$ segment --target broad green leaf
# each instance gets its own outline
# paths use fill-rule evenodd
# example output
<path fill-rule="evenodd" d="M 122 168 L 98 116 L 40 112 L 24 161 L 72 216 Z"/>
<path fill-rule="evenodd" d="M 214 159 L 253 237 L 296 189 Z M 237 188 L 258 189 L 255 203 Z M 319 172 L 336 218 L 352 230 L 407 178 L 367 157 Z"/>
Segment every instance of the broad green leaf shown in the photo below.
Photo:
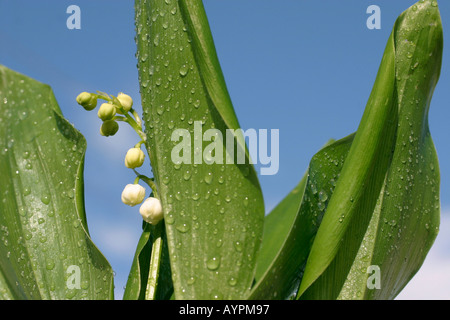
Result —
<path fill-rule="evenodd" d="M 287 226 L 283 226 L 284 232 L 281 236 L 285 238 L 281 247 L 274 248 L 276 256 L 271 262 L 270 266 L 265 268 L 267 261 L 263 261 L 264 269 L 259 271 L 265 273 L 257 280 L 249 299 L 288 299 L 294 297 L 297 292 L 311 247 L 320 224 L 328 202 L 334 190 L 343 164 L 355 135 L 351 135 L 324 147 L 311 159 L 305 180 L 302 180 L 294 191 L 299 190 L 296 194 L 289 194 L 269 216 L 285 208 L 291 213 L 281 213 L 289 216 L 294 213 L 290 210 L 295 210 L 294 222 Z M 263 243 L 262 252 L 267 250 Z M 289 203 L 293 204 L 287 207 Z M 295 204 L 301 204 L 299 207 Z"/>
<path fill-rule="evenodd" d="M 272 266 L 272 263 L 282 249 L 286 247 L 285 242 L 288 237 L 290 230 L 296 228 L 294 222 L 298 222 L 297 216 L 300 212 L 300 207 L 304 194 L 308 178 L 308 171 L 302 178 L 296 187 L 294 187 L 291 191 L 265 218 L 264 224 L 263 239 L 257 262 L 257 267 L 255 277 L 258 281 L 267 272 L 266 277 L 278 277 L 277 264 L 273 265 L 274 270 L 267 271 Z M 323 148 L 335 142 L 332 139 L 327 142 Z M 262 289 L 266 292 L 271 290 Z M 280 286 L 284 285 L 278 281 Z M 297 275 L 292 276 L 297 278 Z"/>
<path fill-rule="evenodd" d="M 113 276 L 111 266 L 91 241 L 87 226 L 84 207 L 83 170 L 86 142 L 83 136 L 69 123 L 63 117 L 50 87 L 4 67 L 0 65 L 0 174 L 2 178 L 0 185 L 0 299 L 113 299 Z"/>
<path fill-rule="evenodd" d="M 420 1 L 406 11 L 397 19 L 387 45 L 377 79 L 362 120 L 342 169 L 338 183 L 329 203 L 309 256 L 298 295 L 303 299 L 365 298 L 376 299 L 393 299 L 420 268 L 437 234 L 439 222 L 439 177 L 437 157 L 428 127 L 428 112 L 432 95 L 439 76 L 442 57 L 442 29 L 436 1 Z M 375 289 L 367 285 L 369 266 L 377 266 L 381 275 L 381 289 Z M 377 127 L 372 124 L 378 121 Z"/>
<path fill-rule="evenodd" d="M 144 222 L 144 228 L 138 243 L 135 255 L 130 272 L 125 290 L 123 300 L 143 300 L 146 298 L 146 294 L 149 282 L 150 265 L 150 261 L 152 257 L 152 248 L 155 243 L 160 240 L 164 248 L 160 251 L 162 263 L 159 264 L 160 266 L 158 277 L 150 277 L 150 279 L 154 279 L 155 283 L 153 285 L 156 289 L 154 295 L 154 299 L 169 299 L 173 291 L 171 280 L 170 266 L 168 261 L 167 242 L 163 234 L 162 235 L 158 235 L 159 230 L 155 230 L 155 226 L 151 226 L 150 224 Z M 164 228 L 161 228 L 163 233 L 164 232 Z"/>
<path fill-rule="evenodd" d="M 292 189 L 288 195 L 265 217 L 264 224 L 263 239 L 258 257 L 255 279 L 260 279 L 272 263 L 283 244 L 292 226 L 300 207 L 306 185 L 307 175 L 304 175 L 298 185 Z"/>
<path fill-rule="evenodd" d="M 360 294 L 360 298 L 373 299 L 393 299 L 403 288 L 420 268 L 438 233 L 440 216 L 439 187 L 440 180 L 438 159 L 428 126 L 428 113 L 433 92 L 439 77 L 442 58 L 443 41 L 441 21 L 438 9 L 433 2 L 420 3 L 404 12 L 399 18 L 395 27 L 396 61 L 397 84 L 399 95 L 399 120 L 396 141 L 396 146 L 391 164 L 386 176 L 386 182 L 378 200 L 379 204 L 358 254 L 358 262 L 366 263 L 359 269 L 353 267 L 346 283 L 340 294 L 340 298 L 351 298 Z M 372 265 L 380 267 L 381 277 L 380 290 L 368 290 L 366 277 L 370 276 L 366 268 Z M 357 271 L 366 269 L 365 274 Z M 372 251 L 364 252 L 372 246 Z M 359 287 L 352 282 L 359 282 Z"/>
<path fill-rule="evenodd" d="M 176 299 L 240 299 L 248 294 L 254 277 L 256 258 L 261 242 L 264 213 L 262 194 L 254 168 L 248 161 L 248 152 L 245 148 L 246 163 L 238 164 L 238 153 L 244 149 L 243 135 L 238 132 L 227 135 L 227 129 L 240 129 L 231 103 L 217 57 L 203 6 L 201 1 L 138 1 L 134 2 L 136 7 L 137 52 L 140 87 L 151 163 L 163 206 L 174 290 Z M 188 155 L 189 160 L 179 164 L 172 158 L 173 148 L 188 142 L 188 147 L 176 155 Z M 231 141 L 237 149 L 233 156 L 228 155 L 225 144 Z"/>

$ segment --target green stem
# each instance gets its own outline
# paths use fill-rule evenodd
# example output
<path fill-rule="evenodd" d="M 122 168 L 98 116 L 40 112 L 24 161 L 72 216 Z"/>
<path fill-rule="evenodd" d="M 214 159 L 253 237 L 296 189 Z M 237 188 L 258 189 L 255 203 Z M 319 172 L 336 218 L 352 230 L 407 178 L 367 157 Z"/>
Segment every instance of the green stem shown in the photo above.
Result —
<path fill-rule="evenodd" d="M 158 282 L 160 266 L 162 258 L 162 250 L 163 244 L 162 237 L 163 225 L 165 225 L 161 222 L 156 225 L 157 226 L 152 226 L 152 235 L 153 239 L 151 256 L 147 283 L 145 295 L 145 300 L 154 300 L 156 295 L 157 286 Z"/>
<path fill-rule="evenodd" d="M 136 179 L 139 179 L 145 182 L 152 190 L 154 197 L 159 199 L 159 196 L 157 191 L 157 187 L 153 180 L 150 178 L 137 172 L 137 171 L 133 169 L 133 170 L 137 176 Z"/>
<path fill-rule="evenodd" d="M 142 140 L 133 147 L 137 148 L 141 148 L 141 145 L 146 142 L 143 140 Z"/>
<path fill-rule="evenodd" d="M 126 117 L 120 116 L 114 116 L 112 120 L 119 121 L 127 122 L 128 124 L 128 119 L 124 118 Z"/>
<path fill-rule="evenodd" d="M 130 111 L 133 115 L 135 118 L 136 122 L 141 129 L 142 131 L 142 121 L 139 115 L 136 111 L 137 110 L 131 109 Z"/>
<path fill-rule="evenodd" d="M 127 118 L 127 121 L 130 125 L 136 132 L 140 137 L 142 140 L 146 141 L 146 134 L 142 131 L 142 127 L 138 125 L 138 123 L 127 113 L 125 113 L 125 117 Z"/>

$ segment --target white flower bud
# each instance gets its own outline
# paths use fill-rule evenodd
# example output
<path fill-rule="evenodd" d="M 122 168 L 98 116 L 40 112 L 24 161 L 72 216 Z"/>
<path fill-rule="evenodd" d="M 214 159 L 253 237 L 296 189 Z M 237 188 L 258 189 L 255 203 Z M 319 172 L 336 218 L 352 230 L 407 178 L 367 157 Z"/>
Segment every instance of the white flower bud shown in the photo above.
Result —
<path fill-rule="evenodd" d="M 125 158 L 125 167 L 133 169 L 139 167 L 143 164 L 145 159 L 145 155 L 143 151 L 139 148 L 132 148 L 128 150 L 128 151 Z"/>
<path fill-rule="evenodd" d="M 116 134 L 119 129 L 119 126 L 117 122 L 113 120 L 107 120 L 103 122 L 100 129 L 100 134 L 104 136 L 112 136 Z"/>
<path fill-rule="evenodd" d="M 76 99 L 77 103 L 84 107 L 86 109 L 84 110 L 90 111 L 94 109 L 96 107 L 97 103 L 97 98 L 91 94 L 87 92 L 83 92 L 79 94 Z"/>
<path fill-rule="evenodd" d="M 113 105 L 109 103 L 103 103 L 100 107 L 98 112 L 98 116 L 102 121 L 110 120 L 115 116 L 116 112 L 116 107 Z"/>
<path fill-rule="evenodd" d="M 141 203 L 144 200 L 145 196 L 145 188 L 138 184 L 127 184 L 124 189 L 121 196 L 121 199 L 123 203 L 130 206 L 134 206 Z"/>
<path fill-rule="evenodd" d="M 133 102 L 132 98 L 128 95 L 123 93 L 119 93 L 117 97 L 117 98 L 121 104 L 124 110 L 127 112 L 131 110 L 133 103 Z"/>
<path fill-rule="evenodd" d="M 148 197 L 141 206 L 139 210 L 140 213 L 144 220 L 148 223 L 155 225 L 160 221 L 163 219 L 163 213 L 161 203 L 159 199 L 152 197 Z"/>

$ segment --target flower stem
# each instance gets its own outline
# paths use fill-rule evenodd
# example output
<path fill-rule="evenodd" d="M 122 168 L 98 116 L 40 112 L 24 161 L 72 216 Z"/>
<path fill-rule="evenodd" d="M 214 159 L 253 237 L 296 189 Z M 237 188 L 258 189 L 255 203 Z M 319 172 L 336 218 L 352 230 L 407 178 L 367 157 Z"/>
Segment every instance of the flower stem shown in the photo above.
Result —
<path fill-rule="evenodd" d="M 134 169 L 133 170 L 137 176 L 136 179 L 139 179 L 145 182 L 152 190 L 154 197 L 159 199 L 159 196 L 157 191 L 157 187 L 153 180 L 144 175 L 140 174 Z"/>
<path fill-rule="evenodd" d="M 156 295 L 157 286 L 158 282 L 160 266 L 162 258 L 162 249 L 163 245 L 162 234 L 164 223 L 161 222 L 156 225 L 151 227 L 152 245 L 152 249 L 149 269 L 148 278 L 145 295 L 145 300 L 154 300 Z"/>

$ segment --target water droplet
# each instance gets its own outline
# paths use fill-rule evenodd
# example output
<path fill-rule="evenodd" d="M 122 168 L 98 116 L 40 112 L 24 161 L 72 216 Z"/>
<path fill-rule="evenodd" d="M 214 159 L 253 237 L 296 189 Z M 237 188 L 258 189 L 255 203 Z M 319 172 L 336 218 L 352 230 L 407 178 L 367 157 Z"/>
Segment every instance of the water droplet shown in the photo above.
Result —
<path fill-rule="evenodd" d="M 156 34 L 153 40 L 154 45 L 157 46 L 159 45 L 159 34 Z"/>
<path fill-rule="evenodd" d="M 189 70 L 190 69 L 186 66 L 188 65 L 183 64 L 185 65 L 182 65 L 179 71 L 180 75 L 183 77 L 185 77 L 187 74 Z"/>
<path fill-rule="evenodd" d="M 233 277 L 232 277 L 228 280 L 228 284 L 231 286 L 235 286 L 237 284 L 237 280 Z"/>
<path fill-rule="evenodd" d="M 175 218 L 174 218 L 173 214 L 168 214 L 168 215 L 164 217 L 164 219 L 166 223 L 171 225 L 172 224 L 175 222 Z"/>
<path fill-rule="evenodd" d="M 89 281 L 87 280 L 83 280 L 81 283 L 81 288 L 84 290 L 88 290 L 89 288 Z"/>
<path fill-rule="evenodd" d="M 42 203 L 46 204 L 47 206 L 50 202 L 50 196 L 46 194 L 45 194 L 41 196 L 41 199 Z"/>
<path fill-rule="evenodd" d="M 49 270 L 53 270 L 55 266 L 55 263 L 53 259 L 48 259 L 46 262 L 46 269 Z"/>
<path fill-rule="evenodd" d="M 26 231 L 25 234 L 25 238 L 26 240 L 30 240 L 32 237 L 32 233 L 31 233 L 28 231 Z"/>
<path fill-rule="evenodd" d="M 144 62 L 148 59 L 148 54 L 145 54 L 141 56 L 141 61 Z"/>
<path fill-rule="evenodd" d="M 249 201 L 248 197 L 245 197 L 243 201 L 244 206 L 247 207 L 249 203 Z"/>
<path fill-rule="evenodd" d="M 187 284 L 190 285 L 194 284 L 195 280 L 195 279 L 192 275 L 189 279 L 188 277 Z"/>
<path fill-rule="evenodd" d="M 19 119 L 23 120 L 27 118 L 28 117 L 28 113 L 25 111 L 21 111 L 23 112 L 19 112 Z"/>
<path fill-rule="evenodd" d="M 234 244 L 234 246 L 236 250 L 236 251 L 241 252 L 242 252 L 243 248 L 241 243 L 238 241 L 237 240 Z"/>
<path fill-rule="evenodd" d="M 29 187 L 25 187 L 24 190 L 23 194 L 26 196 L 30 194 L 31 193 L 31 189 Z"/>
<path fill-rule="evenodd" d="M 189 229 L 189 225 L 185 223 L 179 225 L 175 228 L 180 232 L 183 233 L 186 233 Z"/>
<path fill-rule="evenodd" d="M 323 202 L 327 201 L 328 197 L 327 193 L 322 190 L 322 191 L 319 192 L 319 199 L 322 203 Z"/>
<path fill-rule="evenodd" d="M 216 257 L 213 257 L 207 261 L 206 265 L 209 270 L 213 271 L 218 269 L 220 265 L 220 259 Z"/>
<path fill-rule="evenodd" d="M 211 295 L 211 299 L 214 300 L 222 300 L 222 295 L 219 293 L 214 293 Z"/>
<path fill-rule="evenodd" d="M 211 172 L 207 173 L 207 174 L 204 179 L 207 184 L 211 184 L 213 179 L 213 177 L 212 172 Z"/>
<path fill-rule="evenodd" d="M 183 179 L 186 181 L 188 181 L 191 177 L 191 173 L 188 169 L 183 175 Z"/>
<path fill-rule="evenodd" d="M 323 202 L 319 202 L 317 205 L 320 211 L 323 211 L 325 208 L 325 204 Z"/>
<path fill-rule="evenodd" d="M 164 112 L 164 107 L 165 106 L 161 105 L 157 107 L 157 113 L 158 115 L 162 115 Z"/>
<path fill-rule="evenodd" d="M 200 194 L 196 192 L 196 193 L 193 194 L 192 197 L 193 200 L 196 201 L 200 198 Z"/>

